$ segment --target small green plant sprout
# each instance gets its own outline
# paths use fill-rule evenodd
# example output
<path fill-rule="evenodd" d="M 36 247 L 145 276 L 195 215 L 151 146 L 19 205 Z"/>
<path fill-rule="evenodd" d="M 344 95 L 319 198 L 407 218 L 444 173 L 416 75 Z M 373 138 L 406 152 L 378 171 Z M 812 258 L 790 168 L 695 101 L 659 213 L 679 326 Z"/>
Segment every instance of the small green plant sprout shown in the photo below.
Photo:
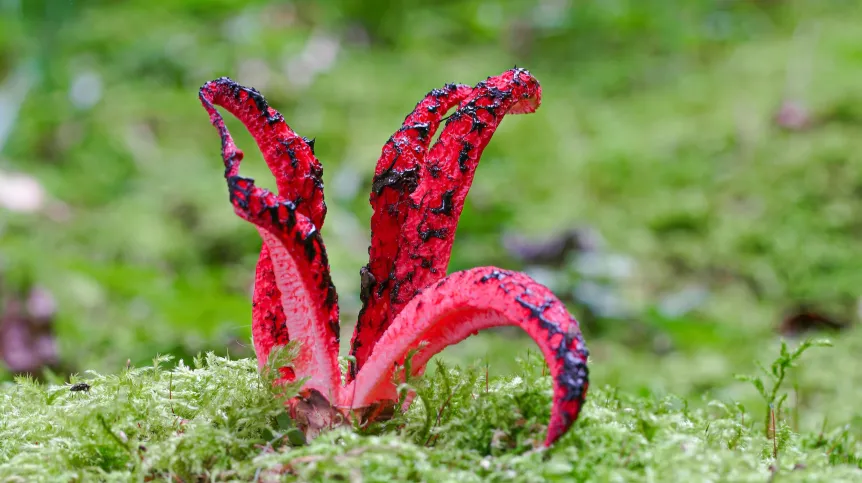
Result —
<path fill-rule="evenodd" d="M 797 366 L 797 362 L 808 349 L 814 347 L 831 347 L 832 343 L 828 340 L 823 339 L 807 340 L 801 343 L 792 351 L 788 350 L 787 342 L 782 340 L 779 356 L 773 361 L 769 369 L 765 368 L 761 363 L 757 362 L 758 367 L 765 376 L 747 374 L 735 375 L 736 380 L 750 382 L 761 396 L 766 404 L 764 425 L 766 438 L 771 438 L 770 433 L 774 438 L 774 431 L 771 431 L 773 410 L 780 414 L 783 405 L 787 398 L 788 393 L 779 394 L 782 385 L 790 369 Z"/>

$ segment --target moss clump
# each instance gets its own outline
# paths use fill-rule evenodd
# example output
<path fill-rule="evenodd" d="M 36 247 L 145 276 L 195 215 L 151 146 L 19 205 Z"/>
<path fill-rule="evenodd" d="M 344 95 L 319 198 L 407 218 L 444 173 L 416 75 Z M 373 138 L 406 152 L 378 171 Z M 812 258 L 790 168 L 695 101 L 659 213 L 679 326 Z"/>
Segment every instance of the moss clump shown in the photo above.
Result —
<path fill-rule="evenodd" d="M 551 382 L 537 359 L 522 361 L 520 374 L 487 380 L 483 371 L 453 369 L 441 364 L 415 387 L 419 395 L 408 413 L 392 421 L 367 428 L 338 428 L 305 445 L 292 425 L 280 401 L 296 392 L 294 386 L 274 395 L 266 371 L 260 376 L 254 359 L 231 360 L 210 354 L 195 360 L 194 369 L 183 364 L 169 371 L 160 366 L 170 358 L 160 356 L 151 367 L 129 369 L 116 376 L 91 373 L 71 383 L 86 382 L 90 390 L 70 391 L 70 385 L 44 384 L 23 377 L 0 388 L 0 479 L 12 481 L 103 480 L 241 481 L 292 478 L 306 480 L 362 478 L 366 481 L 590 480 L 595 481 L 767 481 L 774 472 L 784 481 L 849 481 L 862 478 L 862 443 L 847 428 L 798 434 L 781 418 L 777 420 L 775 441 L 767 437 L 762 422 L 737 405 L 716 400 L 690 405 L 681 398 L 626 395 L 609 388 L 594 388 L 579 422 L 550 451 L 540 448 L 550 407 Z"/>

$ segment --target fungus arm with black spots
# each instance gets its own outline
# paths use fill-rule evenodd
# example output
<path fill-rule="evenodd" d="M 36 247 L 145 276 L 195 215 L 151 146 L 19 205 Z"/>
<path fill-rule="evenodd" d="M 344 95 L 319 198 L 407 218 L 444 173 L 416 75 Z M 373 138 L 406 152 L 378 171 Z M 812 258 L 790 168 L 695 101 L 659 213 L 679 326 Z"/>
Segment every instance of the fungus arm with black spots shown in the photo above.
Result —
<path fill-rule="evenodd" d="M 371 243 L 369 247 L 369 263 L 361 269 L 361 296 L 362 305 L 351 343 L 351 354 L 355 361 L 351 361 L 348 379 L 352 380 L 356 371 L 369 356 L 376 342 L 391 321 L 390 296 L 395 286 L 391 278 L 395 272 L 394 264 L 400 248 L 401 229 L 409 213 L 417 208 L 410 205 L 410 196 L 416 188 L 425 170 L 426 155 L 430 142 L 446 113 L 469 95 L 473 89 L 468 85 L 448 84 L 442 88 L 433 90 L 422 99 L 405 119 L 401 128 L 391 136 L 384 146 L 376 167 L 369 201 L 374 210 L 371 219 Z"/>
<path fill-rule="evenodd" d="M 406 356 L 414 350 L 411 361 L 414 376 L 420 376 L 430 358 L 444 349 L 484 329 L 502 326 L 517 326 L 524 330 L 536 343 L 547 361 L 553 381 L 553 402 L 550 422 L 545 444 L 550 445 L 562 435 L 576 419 L 582 407 L 588 387 L 587 351 L 577 322 L 550 290 L 524 274 L 505 271 L 492 267 L 482 267 L 454 273 L 427 289 L 409 302 L 382 336 L 372 354 L 355 379 L 342 393 L 341 406 L 355 408 L 367 407 L 376 402 L 397 400 L 394 374 L 395 368 L 404 366 Z"/>
<path fill-rule="evenodd" d="M 461 94 L 459 107 L 448 119 L 440 136 L 421 163 L 413 162 L 410 166 L 419 166 L 418 172 L 411 171 L 411 186 L 401 190 L 394 214 L 390 215 L 391 225 L 385 225 L 385 231 L 372 219 L 372 261 L 362 272 L 363 301 L 370 299 L 372 303 L 365 303 L 354 337 L 352 353 L 356 356 L 356 365 L 361 368 L 380 336 L 394 318 L 413 297 L 446 275 L 458 222 L 481 155 L 505 115 L 535 112 L 541 102 L 541 86 L 527 70 L 515 68 L 481 82 L 466 95 Z M 385 256 L 376 259 L 374 248 L 385 247 Z M 389 171 L 380 171 L 385 155 L 378 164 L 378 176 Z M 387 211 L 378 207 L 374 214 Z M 391 239 L 397 228 L 398 239 Z"/>
<path fill-rule="evenodd" d="M 297 135 L 285 122 L 281 114 L 269 106 L 258 91 L 240 85 L 225 77 L 202 85 L 199 96 L 221 138 L 222 154 L 231 202 L 239 216 L 256 225 L 264 242 L 257 267 L 253 299 L 253 338 L 260 366 L 264 365 L 272 349 L 293 340 L 300 340 L 300 353 L 291 368 L 282 368 L 283 377 L 289 381 L 296 378 L 311 377 L 307 387 L 333 397 L 341 385 L 337 365 L 338 339 L 339 335 L 337 295 L 330 279 L 328 262 L 319 229 L 324 220 L 326 208 L 323 198 L 322 167 L 314 156 L 311 142 Z M 235 144 L 216 106 L 223 107 L 241 121 L 252 134 L 276 180 L 279 196 L 255 186 L 253 180 L 238 175 L 243 153 Z"/>
<path fill-rule="evenodd" d="M 401 231 L 400 249 L 396 261 L 395 283 L 400 285 L 398 297 L 392 297 L 392 314 L 396 314 L 420 291 L 446 275 L 458 222 L 481 155 L 506 113 L 527 113 L 535 111 L 541 102 L 541 88 L 538 82 L 527 70 L 512 69 L 480 82 L 449 119 L 438 140 L 430 150 L 425 164 L 426 169 L 417 188 L 411 195 L 411 205 L 419 208 L 410 211 Z"/>

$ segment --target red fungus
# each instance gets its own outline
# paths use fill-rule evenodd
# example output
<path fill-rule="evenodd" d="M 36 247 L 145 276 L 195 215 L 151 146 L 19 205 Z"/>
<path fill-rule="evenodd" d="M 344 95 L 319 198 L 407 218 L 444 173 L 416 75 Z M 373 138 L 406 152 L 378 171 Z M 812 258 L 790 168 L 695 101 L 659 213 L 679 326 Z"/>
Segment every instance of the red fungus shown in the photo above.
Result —
<path fill-rule="evenodd" d="M 299 340 L 305 348 L 285 378 L 311 377 L 308 387 L 332 396 L 341 384 L 337 363 L 329 353 L 338 351 L 339 336 L 337 295 L 330 279 L 328 262 L 319 229 L 324 220 L 326 208 L 323 198 L 322 167 L 313 154 L 313 142 L 301 138 L 285 123 L 282 115 L 269 107 L 259 91 L 241 86 L 224 77 L 204 84 L 198 96 L 221 136 L 222 154 L 231 200 L 238 215 L 256 225 L 264 241 L 255 278 L 252 333 L 260 365 L 265 363 L 272 348 L 286 343 L 292 339 Z M 252 134 L 276 180 L 279 197 L 254 186 L 253 180 L 239 177 L 239 166 L 244 154 L 234 143 L 215 105 L 223 107 L 243 122 Z"/>
<path fill-rule="evenodd" d="M 400 249 L 396 260 L 393 285 L 397 287 L 391 298 L 393 315 L 397 314 L 414 296 L 446 274 L 458 221 L 480 157 L 506 112 L 521 113 L 533 112 L 539 105 L 541 98 L 541 88 L 535 78 L 523 69 L 513 69 L 480 83 L 449 119 L 439 139 L 430 151 L 425 166 L 425 174 L 412 196 L 409 206 L 418 208 L 410 211 L 401 233 Z"/>
<path fill-rule="evenodd" d="M 410 301 L 378 342 L 378 346 L 356 378 L 343 392 L 339 405 L 345 407 L 366 407 L 377 401 L 396 399 L 395 387 L 392 383 L 395 366 L 404 366 L 406 354 L 418 348 L 411 358 L 412 376 L 420 375 L 429 359 L 446 347 L 459 342 L 483 329 L 507 325 L 519 326 L 537 343 L 549 365 L 554 382 L 554 404 L 546 442 L 550 444 L 563 434 L 578 415 L 587 390 L 587 352 L 576 321 L 549 289 L 537 283 L 525 274 L 506 271 L 493 267 L 481 267 L 454 273 Z"/>
<path fill-rule="evenodd" d="M 350 364 L 349 380 L 354 379 L 356 370 L 362 366 L 370 354 L 376 342 L 391 322 L 390 299 L 393 289 L 395 261 L 399 254 L 401 229 L 411 209 L 410 196 L 417 187 L 429 144 L 445 114 L 471 93 L 472 88 L 465 85 L 447 84 L 444 88 L 431 91 L 406 118 L 402 126 L 385 144 L 377 164 L 369 201 L 374 208 L 371 220 L 372 240 L 369 250 L 369 262 L 361 271 L 361 298 L 363 306 L 359 314 L 351 344 L 351 354 L 356 360 Z"/>
<path fill-rule="evenodd" d="M 565 433 L 578 416 L 588 389 L 587 352 L 577 322 L 550 290 L 525 275 L 485 266 L 445 276 L 457 223 L 480 156 L 505 114 L 534 112 L 541 102 L 541 87 L 528 71 L 515 68 L 480 83 L 475 88 L 451 84 L 428 93 L 384 146 L 375 173 L 370 200 L 373 209 L 369 263 L 361 270 L 363 307 L 350 345 L 356 363 L 351 363 L 346 386 L 342 386 L 337 362 L 339 329 L 337 295 L 330 278 L 328 261 L 320 232 L 326 211 L 323 199 L 322 169 L 313 152 L 313 142 L 296 135 L 257 90 L 243 87 L 224 77 L 203 85 L 199 96 L 222 140 L 222 154 L 230 197 L 236 213 L 256 226 L 264 242 L 257 267 L 253 306 L 253 336 L 259 363 L 264 365 L 272 349 L 298 339 L 299 355 L 290 368 L 281 368 L 284 379 L 309 378 L 299 399 L 291 402 L 292 407 L 318 407 L 322 401 L 347 418 L 353 410 L 360 410 L 370 419 L 386 417 L 397 398 L 393 372 L 412 351 L 412 375 L 421 375 L 429 359 L 443 349 L 487 328 L 505 325 L 520 326 L 539 346 L 550 368 L 554 387 L 552 414 L 545 444 L 550 445 Z M 252 134 L 277 182 L 278 195 L 257 187 L 252 180 L 238 175 L 242 157 L 215 106 L 221 106 L 240 119 Z M 439 139 L 429 151 L 429 143 L 448 110 L 459 107 L 448 119 Z"/>

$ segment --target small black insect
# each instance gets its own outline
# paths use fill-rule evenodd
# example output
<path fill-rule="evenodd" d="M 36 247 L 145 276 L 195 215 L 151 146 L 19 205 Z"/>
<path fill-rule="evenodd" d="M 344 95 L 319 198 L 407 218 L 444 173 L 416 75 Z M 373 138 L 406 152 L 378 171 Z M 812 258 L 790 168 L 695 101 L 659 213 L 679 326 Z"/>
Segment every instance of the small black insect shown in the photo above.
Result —
<path fill-rule="evenodd" d="M 75 384 L 71 386 L 69 390 L 72 392 L 88 392 L 92 388 L 89 384 L 82 382 Z"/>

